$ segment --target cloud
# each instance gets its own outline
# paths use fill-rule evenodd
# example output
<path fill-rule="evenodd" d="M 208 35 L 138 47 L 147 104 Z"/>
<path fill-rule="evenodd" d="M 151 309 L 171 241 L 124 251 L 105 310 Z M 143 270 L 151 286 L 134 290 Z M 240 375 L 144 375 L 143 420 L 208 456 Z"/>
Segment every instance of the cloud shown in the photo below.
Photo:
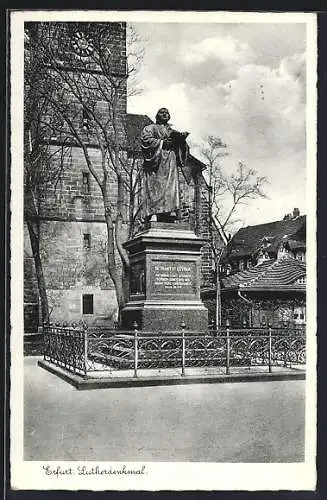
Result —
<path fill-rule="evenodd" d="M 240 161 L 244 161 L 261 175 L 267 175 L 271 181 L 266 191 L 271 200 L 256 201 L 256 206 L 265 212 L 259 213 L 255 207 L 245 212 L 246 224 L 260 222 L 265 216 L 268 221 L 285 214 L 277 211 L 290 211 L 295 205 L 304 211 L 305 164 L 306 160 L 305 147 L 305 89 L 306 77 L 305 32 L 301 26 L 257 25 L 210 26 L 204 30 L 201 26 L 187 25 L 179 28 L 177 24 L 152 28 L 145 65 L 141 72 L 144 90 L 142 95 L 134 97 L 129 103 L 129 112 L 146 113 L 153 119 L 158 107 L 167 106 L 171 112 L 172 122 L 176 128 L 189 130 L 191 143 L 199 143 L 202 137 L 209 134 L 217 136 L 229 145 L 230 156 L 223 161 L 227 168 L 231 169 Z M 194 148 L 193 153 L 199 155 L 199 149 Z"/>
<path fill-rule="evenodd" d="M 134 97 L 132 102 L 129 106 L 129 112 L 140 113 L 142 108 L 142 114 L 147 114 L 150 118 L 154 120 L 156 113 L 160 107 L 166 107 L 169 109 L 171 116 L 171 122 L 173 126 L 181 130 L 191 130 L 193 125 L 191 117 L 191 111 L 192 107 L 190 104 L 187 89 L 185 83 L 174 83 L 168 86 L 159 87 L 157 79 L 148 81 L 143 95 Z M 145 95 L 147 99 L 143 99 Z"/>
<path fill-rule="evenodd" d="M 239 68 L 254 61 L 255 54 L 249 45 L 234 38 L 229 36 L 218 36 L 203 39 L 199 42 L 184 46 L 180 51 L 178 57 L 181 68 L 181 75 L 184 81 L 189 82 L 192 86 L 199 87 L 212 84 L 215 81 L 225 82 L 233 78 Z"/>
<path fill-rule="evenodd" d="M 198 43 L 192 44 L 185 49 L 180 54 L 180 58 L 184 63 L 189 65 L 202 63 L 208 60 L 216 59 L 221 61 L 224 65 L 243 64 L 252 59 L 253 55 L 252 51 L 248 44 L 239 42 L 230 36 L 224 37 L 216 37 L 206 38 Z"/>
<path fill-rule="evenodd" d="M 283 58 L 280 65 L 280 70 L 282 74 L 289 75 L 295 78 L 301 78 L 304 82 L 305 78 L 305 53 L 297 53 L 293 55 Z"/>
<path fill-rule="evenodd" d="M 302 150 L 305 145 L 305 104 L 303 100 L 303 84 L 297 73 L 289 61 L 282 60 L 278 69 L 272 69 L 267 66 L 252 64 L 247 64 L 239 68 L 234 79 L 223 84 L 219 82 L 209 88 L 188 87 L 188 96 L 194 107 L 200 108 L 204 118 L 197 132 L 202 135 L 206 134 L 205 128 L 211 128 L 211 133 L 219 136 L 242 154 L 251 154 L 255 157 L 269 157 Z M 294 60 L 302 60 L 298 55 Z"/>

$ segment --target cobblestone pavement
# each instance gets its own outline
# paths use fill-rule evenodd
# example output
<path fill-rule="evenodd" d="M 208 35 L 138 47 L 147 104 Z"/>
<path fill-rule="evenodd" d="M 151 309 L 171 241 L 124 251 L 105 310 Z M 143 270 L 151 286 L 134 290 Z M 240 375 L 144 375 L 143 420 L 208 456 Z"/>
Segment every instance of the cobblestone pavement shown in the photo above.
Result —
<path fill-rule="evenodd" d="M 26 357 L 25 362 L 25 404 L 24 408 L 25 430 L 24 448 L 26 460 L 166 461 L 259 462 L 294 462 L 304 460 L 304 395 L 305 381 L 283 381 L 207 384 L 180 386 L 138 387 L 78 391 L 62 380 L 37 366 L 37 357 Z"/>

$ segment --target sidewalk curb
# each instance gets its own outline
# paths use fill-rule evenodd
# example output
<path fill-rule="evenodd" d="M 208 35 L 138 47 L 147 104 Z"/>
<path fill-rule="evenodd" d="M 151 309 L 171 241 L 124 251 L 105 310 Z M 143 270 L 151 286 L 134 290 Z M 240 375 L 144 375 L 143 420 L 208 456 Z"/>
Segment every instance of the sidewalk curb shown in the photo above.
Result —
<path fill-rule="evenodd" d="M 109 388 L 162 386 L 167 385 L 177 385 L 222 383 L 243 382 L 264 382 L 275 381 L 298 380 L 305 380 L 306 376 L 305 371 L 296 370 L 282 373 L 264 373 L 242 374 L 218 375 L 209 375 L 197 376 L 191 375 L 182 377 L 174 375 L 170 376 L 145 377 L 133 378 L 85 378 L 82 376 L 71 373 L 44 360 L 39 360 L 37 364 L 44 369 L 53 374 L 59 377 L 73 386 L 78 390 L 104 389 Z"/>

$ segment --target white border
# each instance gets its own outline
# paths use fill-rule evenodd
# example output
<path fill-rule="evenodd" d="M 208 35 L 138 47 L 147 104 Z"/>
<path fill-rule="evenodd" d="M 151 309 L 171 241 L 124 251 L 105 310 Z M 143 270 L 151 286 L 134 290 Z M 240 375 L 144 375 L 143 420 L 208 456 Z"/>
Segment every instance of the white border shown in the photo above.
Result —
<path fill-rule="evenodd" d="M 11 191 L 11 274 L 11 422 L 11 487 L 17 489 L 37 489 L 144 490 L 310 490 L 315 489 L 316 479 L 315 457 L 316 453 L 316 268 L 316 117 L 317 30 L 315 14 L 299 13 L 178 12 L 58 11 L 17 11 L 10 12 L 11 44 L 11 100 L 10 107 L 12 124 L 11 133 Z M 308 367 L 306 387 L 306 431 L 305 462 L 294 464 L 264 464 L 182 463 L 154 462 L 146 463 L 147 475 L 134 477 L 124 476 L 97 477 L 77 476 L 77 481 L 68 476 L 62 476 L 58 479 L 45 476 L 41 466 L 45 463 L 23 461 L 23 254 L 23 44 L 23 22 L 37 20 L 88 21 L 173 22 L 202 23 L 254 23 L 306 23 L 307 29 L 307 216 L 308 294 Z M 80 462 L 49 462 L 49 464 L 76 467 Z M 119 463 L 102 463 L 101 467 L 120 467 Z M 138 468 L 140 463 L 126 463 L 127 466 Z M 82 462 L 86 465 L 94 466 L 96 462 Z"/>

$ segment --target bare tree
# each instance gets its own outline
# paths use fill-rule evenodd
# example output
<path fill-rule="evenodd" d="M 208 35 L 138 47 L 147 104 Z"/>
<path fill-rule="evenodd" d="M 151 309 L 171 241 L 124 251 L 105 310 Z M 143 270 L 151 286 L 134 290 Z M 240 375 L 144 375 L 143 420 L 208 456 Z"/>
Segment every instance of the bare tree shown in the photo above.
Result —
<path fill-rule="evenodd" d="M 205 160 L 207 168 L 207 179 L 210 192 L 210 213 L 211 223 L 217 229 L 222 244 L 218 246 L 212 238 L 211 244 L 215 265 L 216 289 L 216 327 L 221 326 L 221 290 L 219 274 L 221 258 L 230 239 L 229 231 L 238 221 L 234 217 L 240 207 L 246 205 L 253 200 L 260 198 L 266 198 L 264 191 L 264 187 L 268 182 L 267 177 L 259 176 L 256 171 L 247 167 L 244 163 L 239 162 L 235 173 L 228 174 L 222 169 L 221 158 L 228 155 L 228 147 L 221 139 L 213 136 L 207 136 L 204 140 L 201 153 Z"/>
<path fill-rule="evenodd" d="M 135 38 L 131 43 L 133 51 L 130 64 L 123 54 L 114 49 L 118 38 L 113 39 L 107 23 L 38 23 L 38 39 L 34 47 L 35 53 L 44 69 L 42 76 L 43 80 L 39 90 L 51 109 L 52 114 L 61 118 L 62 124 L 51 128 L 59 141 L 81 149 L 86 165 L 96 182 L 102 195 L 107 233 L 107 253 L 108 271 L 114 285 L 119 309 L 124 306 L 128 293 L 129 260 L 123 247 L 124 235 L 123 227 L 126 204 L 126 193 L 130 193 L 130 203 L 135 199 L 138 183 L 137 164 L 130 161 L 127 152 L 127 140 L 124 126 L 127 78 L 136 74 L 136 66 L 140 61 L 140 56 L 135 51 Z M 78 48 L 84 52 L 80 56 L 74 49 L 74 37 L 77 33 Z M 100 154 L 96 159 L 90 152 L 95 145 Z M 115 31 L 115 37 L 124 36 L 124 28 Z M 130 219 L 135 212 L 131 207 L 128 211 Z M 119 256 L 120 265 L 117 265 L 116 250 Z M 115 194 L 113 191 L 113 184 L 118 188 Z"/>
<path fill-rule="evenodd" d="M 44 69 L 33 49 L 37 35 L 37 26 L 25 30 L 24 99 L 24 218 L 28 229 L 36 274 L 40 300 L 42 321 L 45 325 L 49 320 L 49 309 L 46 285 L 44 277 L 40 247 L 40 199 L 50 182 L 56 182 L 62 173 L 63 168 L 68 151 L 64 144 L 56 148 L 50 148 L 46 140 L 50 127 L 56 127 L 56 115 L 50 117 L 48 99 L 43 96 L 40 80 Z"/>

